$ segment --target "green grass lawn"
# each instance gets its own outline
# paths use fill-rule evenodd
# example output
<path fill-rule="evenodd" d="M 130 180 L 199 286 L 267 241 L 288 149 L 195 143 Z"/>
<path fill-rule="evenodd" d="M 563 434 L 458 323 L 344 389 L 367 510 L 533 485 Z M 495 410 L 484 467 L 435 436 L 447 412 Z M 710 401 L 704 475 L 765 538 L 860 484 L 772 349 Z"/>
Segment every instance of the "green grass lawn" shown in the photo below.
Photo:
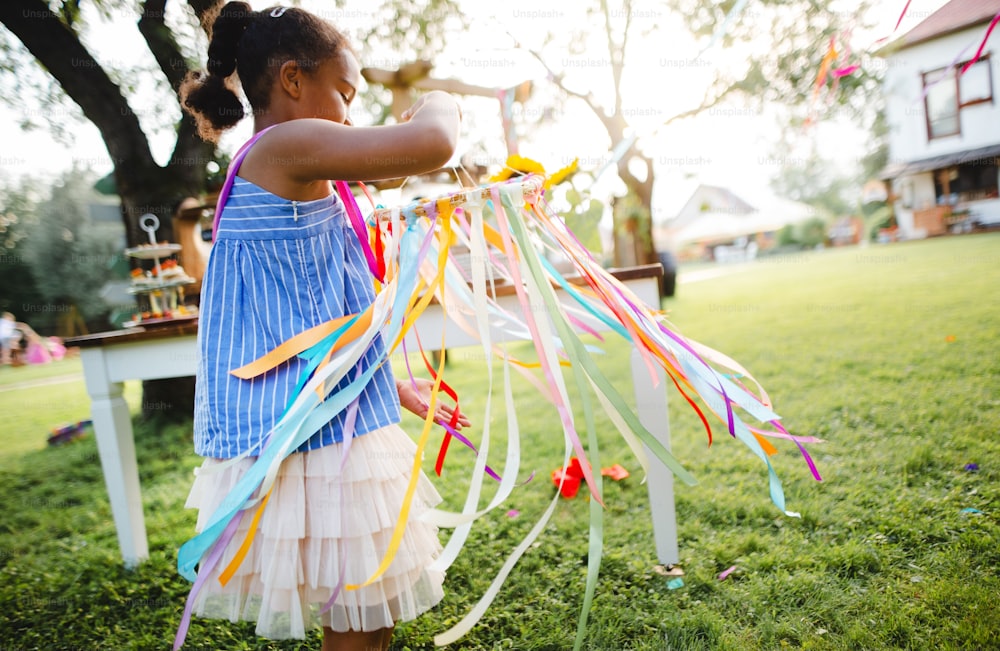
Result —
<path fill-rule="evenodd" d="M 1000 649 L 997 504 L 1000 493 L 1000 356 L 1000 235 L 990 234 L 782 256 L 759 262 L 734 274 L 679 286 L 677 297 L 664 303 L 675 329 L 740 361 L 764 384 L 790 432 L 822 437 L 825 443 L 808 446 L 825 480 L 814 482 L 794 446 L 781 442 L 773 462 L 783 482 L 789 508 L 803 517 L 787 518 L 769 502 L 765 467 L 713 420 L 715 443 L 708 447 L 704 429 L 685 401 L 669 388 L 673 451 L 699 480 L 698 486 L 675 485 L 683 585 L 672 590 L 658 573 L 645 487 L 638 464 L 605 418 L 597 418 L 602 466 L 618 462 L 634 473 L 622 482 L 605 482 L 605 554 L 585 644 L 589 649 Z M 79 373 L 79 362 L 68 360 L 46 370 L 0 369 L 0 477 L 0 637 L 6 649 L 169 649 L 189 585 L 175 573 L 175 551 L 193 532 L 194 514 L 182 507 L 198 458 L 191 453 L 191 426 L 137 421 L 135 429 L 151 558 L 133 571 L 122 568 L 93 436 L 55 449 L 44 445 L 50 427 L 88 417 L 82 381 L 4 392 L 28 371 L 54 376 Z M 480 624 L 453 649 L 565 649 L 571 647 L 586 574 L 588 504 L 582 495 L 562 502 L 537 545 L 526 554 Z M 562 462 L 563 441 L 555 412 L 518 385 L 518 417 L 524 442 L 520 480 L 537 473 L 501 508 L 478 523 L 462 555 L 449 572 L 446 601 L 429 614 L 397 628 L 394 649 L 432 649 L 432 635 L 456 623 L 478 599 L 510 550 L 527 533 L 554 494 L 548 474 Z M 195 620 L 185 649 L 319 649 L 319 640 L 275 642 L 256 638 L 252 625 Z M 474 350 L 455 350 L 447 372 L 471 418 L 482 423 L 487 381 L 481 356 Z M 460 510 L 473 455 L 453 443 L 443 477 L 435 480 L 449 507 Z M 631 397 L 628 346 L 608 341 L 598 363 L 627 398 Z M 490 464 L 503 465 L 505 422 L 497 393 Z M 440 436 L 436 431 L 424 468 L 431 470 Z M 128 386 L 127 398 L 137 408 L 138 386 Z M 715 577 L 732 565 L 737 567 L 724 582 Z M 530 346 L 514 350 L 530 359 Z"/>
<path fill-rule="evenodd" d="M 42 365 L 31 365 L 19 367 L 0 366 L 0 411 L 3 415 L 3 432 L 0 436 L 3 452 L 0 456 L 0 468 L 6 468 L 7 464 L 16 462 L 22 453 L 42 450 L 47 447 L 46 440 L 53 428 L 91 418 L 82 372 L 82 364 L 77 356 Z M 141 382 L 127 382 L 124 397 L 135 410 L 141 405 Z"/>
<path fill-rule="evenodd" d="M 0 367 L 0 388 L 7 388 L 22 383 L 26 383 L 65 377 L 82 376 L 82 366 L 78 356 L 68 356 L 60 360 L 46 364 L 32 365 L 27 365 L 16 367 L 4 365 Z"/>

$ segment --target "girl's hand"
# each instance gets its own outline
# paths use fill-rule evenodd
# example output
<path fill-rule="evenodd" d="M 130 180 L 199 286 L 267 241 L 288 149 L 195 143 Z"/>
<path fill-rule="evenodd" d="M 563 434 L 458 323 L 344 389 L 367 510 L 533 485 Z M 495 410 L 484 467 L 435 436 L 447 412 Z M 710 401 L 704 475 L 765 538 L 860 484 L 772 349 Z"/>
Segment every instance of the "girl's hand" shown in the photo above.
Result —
<path fill-rule="evenodd" d="M 428 95 L 426 94 L 420 96 L 414 104 L 404 111 L 401 115 L 401 121 L 405 122 L 409 121 L 414 114 L 425 104 L 426 104 Z"/>
<path fill-rule="evenodd" d="M 415 103 L 401 114 L 401 122 L 408 122 L 416 113 L 429 104 L 439 103 L 445 106 L 452 105 L 458 112 L 459 120 L 461 120 L 461 109 L 454 97 L 442 91 L 431 91 L 420 96 Z"/>
<path fill-rule="evenodd" d="M 415 378 L 414 382 L 408 378 L 396 381 L 400 402 L 402 406 L 422 419 L 426 418 L 434 381 L 423 378 Z M 434 421 L 449 423 L 455 413 L 455 409 L 439 400 L 436 405 Z M 472 424 L 467 417 L 459 411 L 455 429 L 459 430 Z"/>

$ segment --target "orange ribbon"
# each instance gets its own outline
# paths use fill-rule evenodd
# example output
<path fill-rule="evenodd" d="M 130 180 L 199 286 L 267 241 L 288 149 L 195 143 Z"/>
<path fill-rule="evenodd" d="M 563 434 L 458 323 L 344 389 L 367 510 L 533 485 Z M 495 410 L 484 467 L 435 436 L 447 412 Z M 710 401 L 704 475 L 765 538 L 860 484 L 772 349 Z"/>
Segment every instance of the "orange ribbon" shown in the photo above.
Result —
<path fill-rule="evenodd" d="M 318 343 L 353 319 L 354 321 L 334 344 L 332 351 L 339 350 L 365 332 L 372 323 L 373 307 L 371 306 L 363 312 L 332 319 L 302 332 L 281 344 L 261 357 L 229 373 L 241 379 L 250 379 L 265 373 Z"/>

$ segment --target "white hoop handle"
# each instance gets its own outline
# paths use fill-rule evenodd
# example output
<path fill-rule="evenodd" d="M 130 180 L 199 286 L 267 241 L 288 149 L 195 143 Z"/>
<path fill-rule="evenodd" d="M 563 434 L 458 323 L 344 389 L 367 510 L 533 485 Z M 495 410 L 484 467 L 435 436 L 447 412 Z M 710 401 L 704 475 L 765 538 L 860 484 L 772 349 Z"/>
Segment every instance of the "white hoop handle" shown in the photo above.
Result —
<path fill-rule="evenodd" d="M 155 231 L 159 228 L 160 224 L 159 219 L 152 213 L 143 214 L 139 219 L 139 224 L 142 229 L 148 233 L 150 243 L 155 245 Z"/>

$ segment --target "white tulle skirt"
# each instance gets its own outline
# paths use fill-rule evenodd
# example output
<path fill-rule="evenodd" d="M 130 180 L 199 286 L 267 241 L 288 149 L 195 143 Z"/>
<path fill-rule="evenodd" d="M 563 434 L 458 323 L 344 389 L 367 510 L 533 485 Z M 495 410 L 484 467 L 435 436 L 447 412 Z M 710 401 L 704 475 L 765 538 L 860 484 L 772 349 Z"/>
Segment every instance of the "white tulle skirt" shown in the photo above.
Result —
<path fill-rule="evenodd" d="M 257 635 L 273 639 L 302 638 L 311 629 L 323 625 L 338 631 L 373 631 L 416 618 L 442 600 L 444 573 L 426 569 L 442 550 L 435 527 L 419 521 L 418 516 L 442 500 L 426 476 L 421 472 L 403 540 L 389 569 L 373 584 L 354 590 L 342 590 L 330 611 L 320 613 L 341 579 L 340 571 L 343 564 L 346 584 L 361 585 L 377 570 L 388 548 L 412 472 L 416 445 L 402 429 L 395 424 L 354 438 L 341 475 L 342 443 L 288 456 L 282 466 L 250 551 L 225 587 L 216 578 L 231 561 L 249 529 L 254 509 L 248 510 L 220 562 L 197 597 L 193 613 L 204 618 L 257 621 Z M 211 470 L 221 462 L 207 458 L 197 473 L 185 506 L 198 509 L 197 531 L 201 531 L 218 505 L 254 461 L 248 458 L 221 470 Z"/>

